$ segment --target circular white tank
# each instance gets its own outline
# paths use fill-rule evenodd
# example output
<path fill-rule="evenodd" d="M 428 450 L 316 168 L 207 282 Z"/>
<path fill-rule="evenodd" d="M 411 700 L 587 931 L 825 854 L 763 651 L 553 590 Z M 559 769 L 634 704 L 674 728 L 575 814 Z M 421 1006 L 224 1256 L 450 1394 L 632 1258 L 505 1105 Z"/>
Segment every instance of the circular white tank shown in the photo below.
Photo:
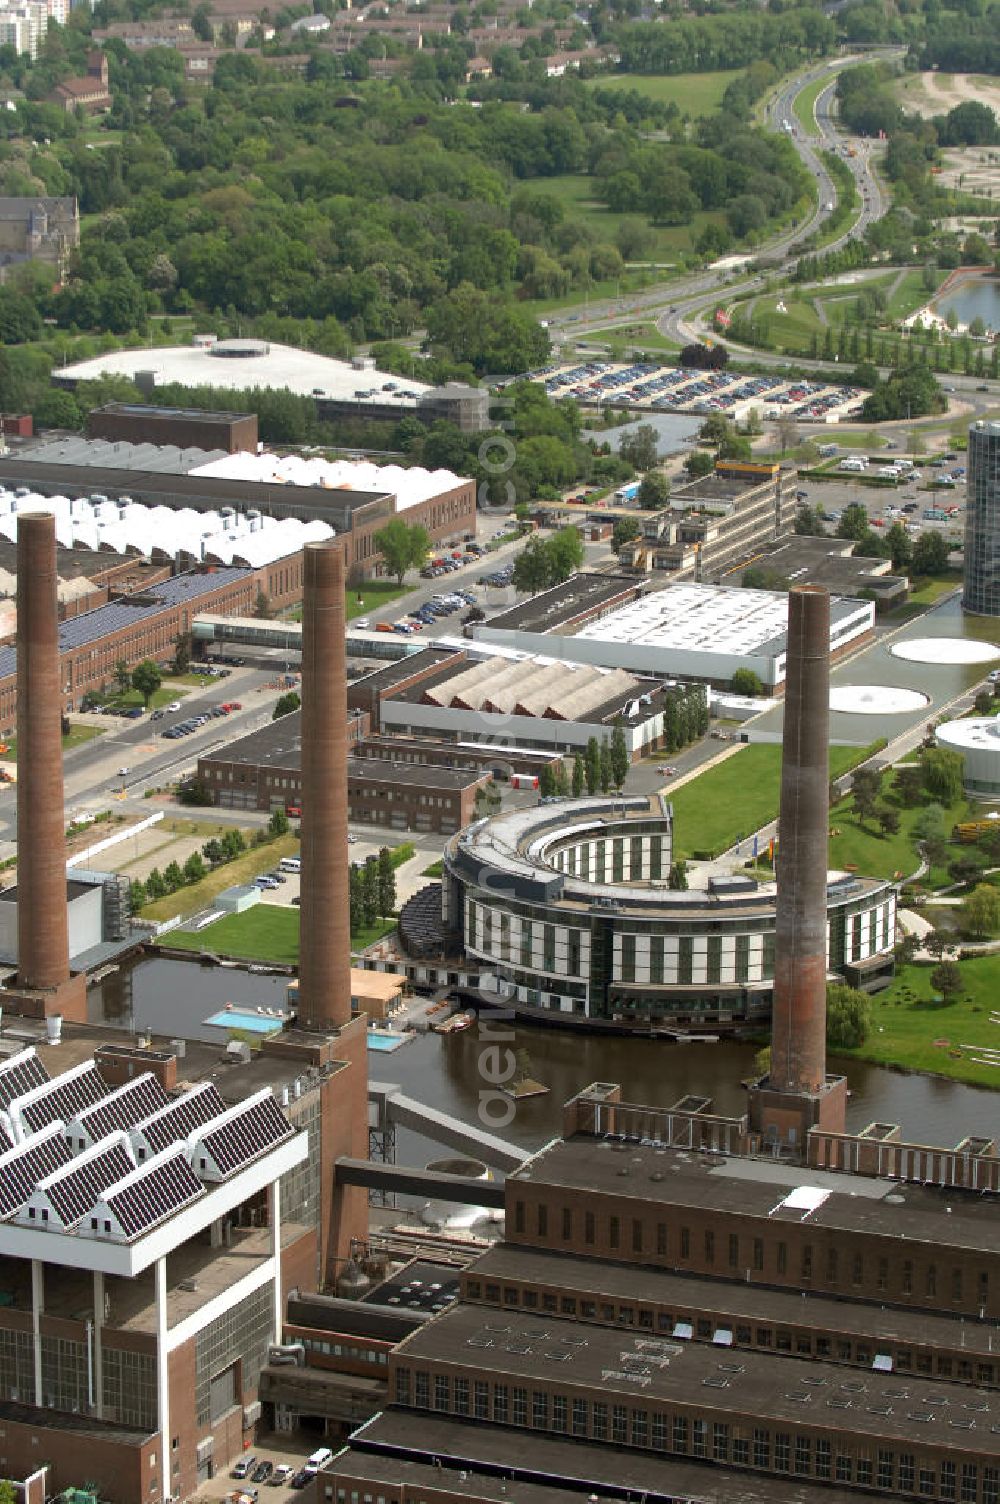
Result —
<path fill-rule="evenodd" d="M 986 798 L 1000 797 L 1000 717 L 989 716 L 954 720 L 939 726 L 935 732 L 939 743 L 961 753 L 965 761 L 964 780 L 966 789 L 971 794 Z"/>

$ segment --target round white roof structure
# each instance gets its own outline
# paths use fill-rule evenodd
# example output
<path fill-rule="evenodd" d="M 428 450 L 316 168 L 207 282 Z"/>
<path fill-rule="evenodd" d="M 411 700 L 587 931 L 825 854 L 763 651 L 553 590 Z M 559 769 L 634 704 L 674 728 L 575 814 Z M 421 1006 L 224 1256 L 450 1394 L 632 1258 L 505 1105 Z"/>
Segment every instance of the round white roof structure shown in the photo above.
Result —
<path fill-rule="evenodd" d="M 962 718 L 945 723 L 937 728 L 936 736 L 939 743 L 963 754 L 965 765 L 964 781 L 968 792 L 985 797 L 1000 797 L 1000 716 Z"/>
<path fill-rule="evenodd" d="M 830 689 L 830 709 L 841 713 L 878 715 L 887 714 L 902 714 L 922 709 L 930 703 L 928 696 L 918 691 L 893 686 L 877 685 L 841 685 Z"/>
<path fill-rule="evenodd" d="M 976 664 L 990 661 L 1000 657 L 1000 649 L 992 644 L 961 638 L 940 637 L 906 639 L 891 646 L 889 651 L 896 657 L 915 662 L 946 665 Z"/>

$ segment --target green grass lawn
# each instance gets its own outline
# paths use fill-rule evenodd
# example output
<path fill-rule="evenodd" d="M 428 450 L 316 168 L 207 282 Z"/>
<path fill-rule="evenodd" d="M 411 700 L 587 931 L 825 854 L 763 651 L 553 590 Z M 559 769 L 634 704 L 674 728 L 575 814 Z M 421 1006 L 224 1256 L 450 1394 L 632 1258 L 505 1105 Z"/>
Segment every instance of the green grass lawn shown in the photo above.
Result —
<path fill-rule="evenodd" d="M 589 80 L 590 88 L 632 90 L 645 95 L 658 104 L 676 104 L 681 113 L 695 118 L 716 112 L 728 85 L 741 75 L 742 70 L 724 70 L 701 73 L 669 75 L 619 74 L 608 75 L 604 74 Z"/>
<path fill-rule="evenodd" d="M 976 1064 L 960 1046 L 1000 1046 L 1000 1028 L 988 1021 L 1000 990 L 1000 954 L 970 958 L 960 962 L 965 988 L 957 1001 L 946 1006 L 935 1004 L 930 978 L 933 967 L 921 964 L 902 967 L 889 989 L 872 997 L 872 1029 L 864 1045 L 854 1050 L 837 1052 L 854 1058 L 938 1074 L 969 1083 L 1000 1088 L 1000 1067 Z"/>
<path fill-rule="evenodd" d="M 78 746 L 83 745 L 104 734 L 108 728 L 88 725 L 72 725 L 69 734 L 62 737 L 62 748 L 64 753 Z M 0 754 L 0 760 L 7 761 L 17 761 L 17 740 L 15 735 L 5 739 L 2 744 L 7 749 Z"/>
<path fill-rule="evenodd" d="M 780 785 L 781 748 L 776 745 L 753 743 L 743 747 L 735 754 L 674 791 L 666 791 L 674 808 L 675 856 L 691 858 L 696 852 L 716 855 L 755 831 L 777 816 Z M 869 754 L 866 748 L 835 746 L 830 748 L 830 777 L 840 776 L 865 758 Z"/>
<path fill-rule="evenodd" d="M 889 797 L 882 801 L 893 805 L 900 817 L 900 829 L 895 835 L 884 835 L 873 821 L 859 823 L 850 797 L 835 805 L 830 812 L 830 829 L 839 833 L 831 836 L 829 844 L 829 867 L 840 869 L 854 867 L 863 875 L 891 879 L 898 873 L 908 876 L 917 868 L 919 861 L 913 830 L 923 811 L 923 805 L 910 809 L 902 808 Z M 969 806 L 964 797 L 945 810 L 946 829 L 967 817 Z M 932 885 L 936 880 L 947 881 L 947 874 L 931 871 L 927 880 Z M 882 787 L 888 795 L 892 775 L 885 774 Z"/>
<path fill-rule="evenodd" d="M 251 882 L 255 876 L 275 866 L 283 856 L 298 855 L 298 839 L 290 833 L 248 850 L 234 861 L 220 865 L 199 882 L 184 887 L 145 906 L 142 911 L 142 918 L 161 922 L 175 917 L 191 915 L 210 907 L 213 900 L 227 888 Z M 207 842 L 216 832 L 206 826 L 203 836 Z M 212 945 L 197 944 L 194 949 L 213 949 Z M 203 834 L 199 825 L 196 834 Z"/>
<path fill-rule="evenodd" d="M 819 132 L 814 113 L 815 104 L 819 94 L 830 84 L 830 77 L 825 75 L 800 91 L 793 101 L 793 110 L 797 120 L 809 136 L 818 136 Z"/>
<path fill-rule="evenodd" d="M 421 875 L 430 878 L 440 878 L 443 874 L 443 859 L 439 859 L 433 862 L 422 871 Z"/>
<path fill-rule="evenodd" d="M 413 580 L 400 586 L 393 580 L 371 580 L 352 588 L 347 592 L 346 613 L 348 620 L 364 615 L 403 596 L 413 589 Z"/>
<path fill-rule="evenodd" d="M 226 915 L 199 932 L 172 932 L 166 939 L 167 944 L 196 952 L 209 952 L 226 957 L 278 964 L 296 965 L 299 954 L 300 914 L 298 908 L 259 904 L 241 914 Z M 362 929 L 351 936 L 354 949 L 363 949 L 395 928 L 395 917 Z"/>

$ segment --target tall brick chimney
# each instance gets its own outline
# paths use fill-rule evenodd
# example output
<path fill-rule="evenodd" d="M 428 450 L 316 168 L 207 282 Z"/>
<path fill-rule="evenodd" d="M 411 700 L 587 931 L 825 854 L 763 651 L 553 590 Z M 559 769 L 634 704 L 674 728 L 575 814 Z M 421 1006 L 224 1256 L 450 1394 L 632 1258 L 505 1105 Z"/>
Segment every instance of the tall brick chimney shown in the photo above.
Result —
<path fill-rule="evenodd" d="M 299 991 L 299 1022 L 302 1027 L 321 1030 L 340 1027 L 351 1019 L 347 769 L 347 716 L 345 630 L 345 557 L 341 542 L 308 544 L 304 551 L 301 744 L 302 811 Z"/>
<path fill-rule="evenodd" d="M 777 908 L 770 1075 L 751 1092 L 751 1126 L 766 1137 L 802 1148 L 810 1126 L 845 1131 L 846 1081 L 826 1076 L 827 890 L 829 799 L 829 670 L 830 604 L 827 590 L 809 584 L 790 590 L 786 660 L 786 683 L 777 866 Z"/>
<path fill-rule="evenodd" d="M 55 518 L 50 513 L 19 516 L 17 530 L 17 709 L 18 777 L 17 788 L 18 850 L 17 888 L 18 974 L 12 1005 L 32 1014 L 59 1014 L 78 1021 L 86 1019 L 86 978 L 71 976 L 69 960 L 65 828 L 61 730 L 63 694 L 59 653 Z"/>

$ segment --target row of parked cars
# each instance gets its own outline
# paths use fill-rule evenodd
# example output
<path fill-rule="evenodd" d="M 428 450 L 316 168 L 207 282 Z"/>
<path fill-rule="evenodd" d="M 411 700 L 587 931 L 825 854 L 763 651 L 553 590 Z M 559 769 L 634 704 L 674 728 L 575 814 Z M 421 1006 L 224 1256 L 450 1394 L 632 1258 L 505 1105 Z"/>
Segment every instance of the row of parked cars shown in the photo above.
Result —
<path fill-rule="evenodd" d="M 501 569 L 487 574 L 481 575 L 478 579 L 478 583 L 500 588 L 504 588 L 512 583 L 513 575 L 513 564 L 508 564 Z"/>
<path fill-rule="evenodd" d="M 410 613 L 408 618 L 394 625 L 394 630 L 405 634 L 421 630 L 426 626 L 432 625 L 439 618 L 450 615 L 465 607 L 475 605 L 477 598 L 471 590 L 461 590 L 448 594 L 436 596 Z"/>
<path fill-rule="evenodd" d="M 251 1484 L 267 1484 L 271 1486 L 289 1486 L 296 1489 L 304 1488 L 309 1482 L 333 1457 L 333 1451 L 325 1447 L 311 1454 L 299 1470 L 285 1463 L 275 1465 L 268 1459 L 261 1459 L 254 1455 L 245 1455 L 238 1460 L 231 1472 L 231 1477 L 238 1480 L 245 1480 Z M 256 1500 L 257 1494 L 256 1489 L 246 1488 L 241 1491 Z"/>
<path fill-rule="evenodd" d="M 243 708 L 241 702 L 227 702 L 223 704 L 212 706 L 200 713 L 168 727 L 161 735 L 166 739 L 178 739 L 193 733 L 210 720 L 222 718 Z M 178 703 L 176 708 L 180 708 Z"/>

